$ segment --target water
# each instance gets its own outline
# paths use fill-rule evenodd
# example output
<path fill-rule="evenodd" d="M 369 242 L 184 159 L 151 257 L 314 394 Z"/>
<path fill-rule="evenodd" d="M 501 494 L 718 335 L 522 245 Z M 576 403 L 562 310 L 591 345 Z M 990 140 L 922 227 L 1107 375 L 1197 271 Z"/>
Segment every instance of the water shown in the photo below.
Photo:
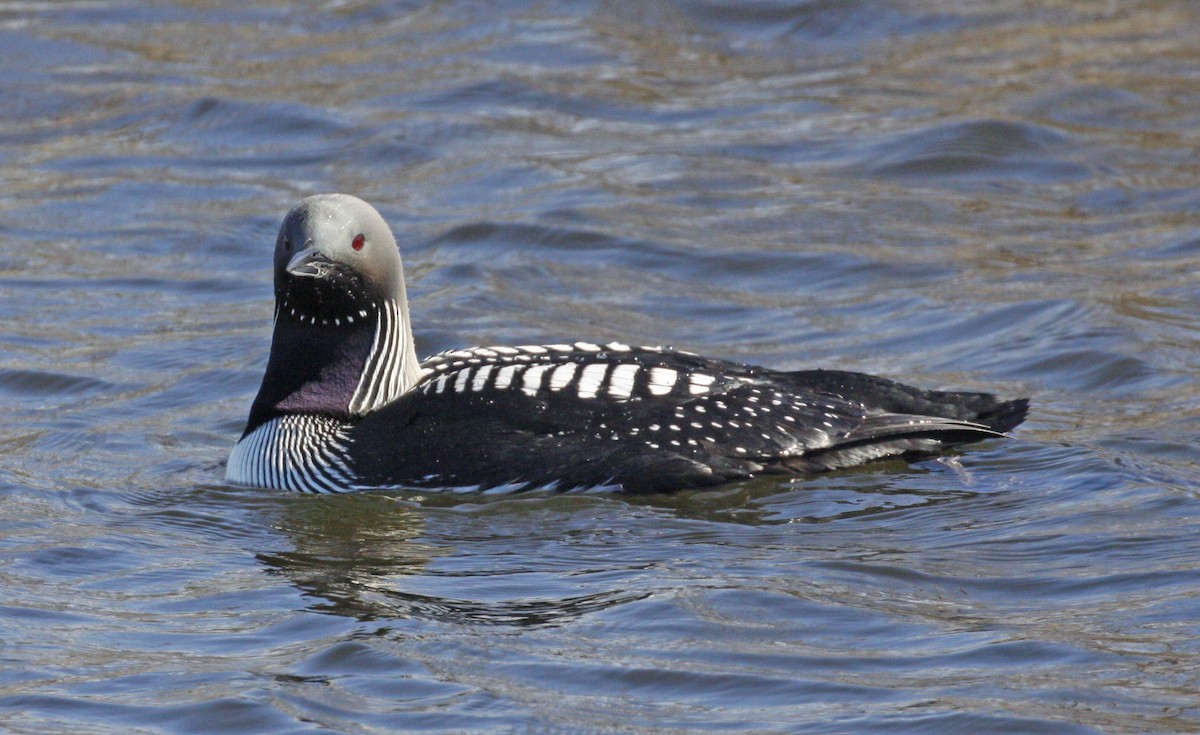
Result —
<path fill-rule="evenodd" d="M 1186 0 L 1130 3 L 1023 1 L 531 3 L 142 3 L 0 2 L 0 700 L 0 728 L 16 733 L 406 732 L 1182 733 L 1200 731 L 1200 306 L 1200 85 L 1200 9 Z M 338 189 L 374 201 L 394 225 L 406 259 L 419 349 L 577 338 L 663 344 L 784 368 L 831 366 L 1034 399 L 1034 414 L 1013 440 L 986 442 L 951 458 L 661 497 L 450 498 L 401 494 L 322 498 L 231 488 L 220 480 L 266 361 L 271 309 L 270 252 L 280 217 L 302 195 Z"/>

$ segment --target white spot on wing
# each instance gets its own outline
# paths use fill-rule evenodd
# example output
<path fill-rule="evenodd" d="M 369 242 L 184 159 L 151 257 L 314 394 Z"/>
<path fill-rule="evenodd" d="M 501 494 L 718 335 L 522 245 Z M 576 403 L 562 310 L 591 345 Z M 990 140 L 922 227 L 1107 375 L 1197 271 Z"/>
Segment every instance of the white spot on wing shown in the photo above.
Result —
<path fill-rule="evenodd" d="M 502 390 L 506 389 L 511 385 L 513 377 L 519 365 L 507 365 L 498 371 L 495 381 L 495 389 Z"/>
<path fill-rule="evenodd" d="M 462 370 L 457 374 L 457 378 L 454 387 L 454 392 L 460 393 L 464 391 L 469 380 L 472 370 L 470 367 Z"/>
<path fill-rule="evenodd" d="M 708 392 L 715 379 L 712 375 L 701 373 L 693 373 L 689 379 L 689 392 L 694 395 Z"/>
<path fill-rule="evenodd" d="M 594 398 L 597 394 L 608 368 L 608 364 L 599 363 L 587 365 L 583 370 L 579 380 L 578 389 L 578 394 L 580 398 Z"/>
<path fill-rule="evenodd" d="M 542 375 L 552 366 L 546 365 L 537 365 L 529 368 L 523 376 L 522 385 L 522 391 L 529 396 L 536 396 L 541 387 Z"/>
<path fill-rule="evenodd" d="M 671 392 L 674 387 L 678 377 L 678 372 L 670 368 L 658 367 L 650 368 L 648 388 L 653 395 L 665 395 Z"/>
<path fill-rule="evenodd" d="M 636 377 L 641 369 L 638 364 L 619 364 L 613 370 L 609 380 L 608 392 L 616 398 L 629 398 L 632 393 Z"/>
<path fill-rule="evenodd" d="M 486 387 L 490 373 L 492 372 L 494 366 L 490 365 L 485 365 L 477 371 L 472 382 L 472 390 L 477 392 L 481 391 Z"/>
<path fill-rule="evenodd" d="M 576 363 L 565 363 L 555 368 L 551 374 L 550 379 L 550 390 L 559 390 L 565 387 L 573 378 L 577 368 Z"/>

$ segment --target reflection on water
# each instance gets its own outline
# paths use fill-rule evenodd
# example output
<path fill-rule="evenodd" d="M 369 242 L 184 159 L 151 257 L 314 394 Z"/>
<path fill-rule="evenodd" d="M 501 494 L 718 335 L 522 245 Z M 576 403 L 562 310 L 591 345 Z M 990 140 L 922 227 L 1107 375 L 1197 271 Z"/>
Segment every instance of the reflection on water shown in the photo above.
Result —
<path fill-rule="evenodd" d="M 861 1 L 433 4 L 180 2 L 150 5 L 118 2 L 0 4 L 0 448 L 1 722 L 17 732 L 567 731 L 572 732 L 1196 732 L 1198 445 L 1200 439 L 1197 132 L 1200 7 L 1178 0 L 1121 3 Z M 419 349 L 569 339 L 658 343 L 785 368 L 835 367 L 881 373 L 920 384 L 1034 396 L 1035 412 L 1012 440 L 981 443 L 949 458 L 650 498 L 536 495 L 497 499 L 400 494 L 311 499 L 217 485 L 265 365 L 271 310 L 269 253 L 281 215 L 304 194 L 342 189 L 379 204 L 404 249 Z"/>
<path fill-rule="evenodd" d="M 434 560 L 459 553 L 454 547 L 437 548 L 423 542 L 421 509 L 382 494 L 324 502 L 307 502 L 288 507 L 278 526 L 295 545 L 291 551 L 259 555 L 260 561 L 319 602 L 311 608 L 318 611 L 351 616 L 364 621 L 415 617 L 448 624 L 514 626 L 561 625 L 583 615 L 644 597 L 642 593 L 626 593 L 616 590 L 566 597 L 510 598 L 511 590 L 525 588 L 530 570 L 509 568 L 489 572 L 499 579 L 500 590 L 475 600 L 460 595 L 481 591 L 479 584 L 457 589 L 453 578 L 477 576 L 441 569 Z M 442 579 L 439 595 L 409 591 L 411 577 L 427 574 Z M 515 583 L 500 578 L 515 575 L 522 581 Z"/>
<path fill-rule="evenodd" d="M 512 560 L 498 569 L 461 572 L 438 563 L 476 554 L 504 537 L 505 530 L 492 523 L 484 535 L 441 546 L 430 545 L 426 524 L 432 511 L 444 521 L 494 519 L 507 523 L 526 522 L 549 509 L 568 516 L 587 512 L 601 500 L 534 494 L 516 500 L 479 497 L 475 502 L 451 495 L 396 495 L 379 493 L 340 498 L 302 498 L 286 505 L 272 525 L 289 541 L 289 550 L 257 554 L 260 561 L 317 601 L 310 609 L 368 620 L 414 617 L 461 625 L 561 625 L 583 615 L 648 597 L 650 593 L 607 588 L 595 593 L 569 594 L 579 590 L 568 585 L 562 597 L 546 596 L 556 590 L 553 584 L 529 585 L 529 579 L 547 573 L 530 560 Z M 829 523 L 970 498 L 970 490 L 946 490 L 933 486 L 924 494 L 890 476 L 877 477 L 887 464 L 840 474 L 836 479 L 804 482 L 802 496 L 777 480 L 760 480 L 713 491 L 689 491 L 660 495 L 618 496 L 606 501 L 670 518 L 720 524 Z M 437 595 L 411 590 L 428 582 L 417 577 L 439 580 Z M 462 597 L 468 592 L 485 593 L 475 600 Z M 471 580 L 470 585 L 455 585 L 459 577 Z M 539 594 L 512 598 L 513 592 Z M 494 578 L 490 583 L 479 583 L 480 576 Z M 953 458 L 935 462 L 956 465 Z M 896 461 L 894 470 L 906 466 Z"/>

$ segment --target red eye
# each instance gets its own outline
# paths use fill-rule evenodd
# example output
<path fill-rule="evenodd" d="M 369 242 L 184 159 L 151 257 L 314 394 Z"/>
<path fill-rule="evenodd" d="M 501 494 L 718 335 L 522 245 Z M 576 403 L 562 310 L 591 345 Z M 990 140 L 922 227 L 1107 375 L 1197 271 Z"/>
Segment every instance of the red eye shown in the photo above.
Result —
<path fill-rule="evenodd" d="M 353 238 L 352 244 L 352 248 L 356 251 L 361 251 L 365 244 L 365 236 L 360 233 Z"/>

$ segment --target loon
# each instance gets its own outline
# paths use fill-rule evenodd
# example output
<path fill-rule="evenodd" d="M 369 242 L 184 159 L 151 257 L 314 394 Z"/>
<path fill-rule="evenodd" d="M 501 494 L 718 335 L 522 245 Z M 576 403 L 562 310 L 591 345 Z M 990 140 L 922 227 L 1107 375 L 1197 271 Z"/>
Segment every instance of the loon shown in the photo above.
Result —
<path fill-rule="evenodd" d="M 932 455 L 947 447 L 1003 435 L 1025 419 L 1028 399 L 1001 401 L 991 394 L 924 390 L 866 374 L 832 370 L 779 371 L 699 356 L 682 350 L 580 341 L 558 344 L 477 347 L 447 351 L 421 362 L 417 358 L 399 250 L 389 226 L 371 205 L 345 193 L 306 197 L 286 215 L 277 237 L 274 258 L 275 312 L 269 361 L 245 429 L 228 460 L 226 480 L 233 484 L 317 493 L 336 493 L 368 489 L 453 490 L 492 493 L 534 489 L 657 492 L 718 485 L 765 475 L 797 476 L 856 465 L 883 457 Z"/>

